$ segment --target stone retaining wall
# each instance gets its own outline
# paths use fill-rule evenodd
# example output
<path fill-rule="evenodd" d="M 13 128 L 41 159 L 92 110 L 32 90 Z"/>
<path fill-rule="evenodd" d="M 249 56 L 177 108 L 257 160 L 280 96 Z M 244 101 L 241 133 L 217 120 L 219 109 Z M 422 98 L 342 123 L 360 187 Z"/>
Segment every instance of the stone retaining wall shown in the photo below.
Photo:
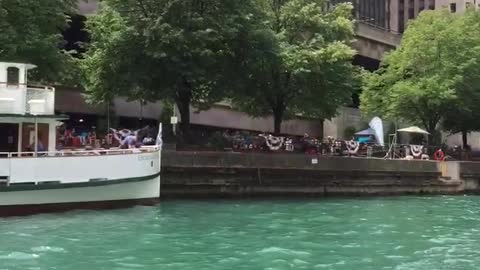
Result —
<path fill-rule="evenodd" d="M 275 195 L 324 196 L 347 195 L 390 195 L 413 194 L 452 194 L 461 192 L 465 187 L 464 183 L 457 179 L 445 180 L 441 178 L 442 172 L 438 162 L 428 161 L 413 161 L 334 157 L 325 157 L 309 156 L 301 154 L 258 154 L 219 152 L 186 152 L 164 151 L 162 159 L 162 197 L 194 197 L 271 196 Z"/>

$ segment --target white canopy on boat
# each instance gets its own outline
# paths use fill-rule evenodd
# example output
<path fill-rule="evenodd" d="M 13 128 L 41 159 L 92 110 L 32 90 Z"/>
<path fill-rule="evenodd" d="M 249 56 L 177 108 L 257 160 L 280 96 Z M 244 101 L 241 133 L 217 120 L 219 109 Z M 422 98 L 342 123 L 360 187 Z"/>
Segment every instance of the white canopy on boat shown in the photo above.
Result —
<path fill-rule="evenodd" d="M 426 135 L 430 134 L 430 133 L 416 126 L 413 126 L 411 127 L 400 129 L 397 131 L 400 132 L 411 133 L 426 134 Z"/>

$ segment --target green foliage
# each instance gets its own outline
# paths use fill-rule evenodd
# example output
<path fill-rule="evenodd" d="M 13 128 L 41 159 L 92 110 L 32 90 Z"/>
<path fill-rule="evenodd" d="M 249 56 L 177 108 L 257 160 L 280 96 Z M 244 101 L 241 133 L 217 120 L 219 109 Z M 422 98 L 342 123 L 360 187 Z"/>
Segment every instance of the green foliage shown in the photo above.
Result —
<path fill-rule="evenodd" d="M 238 1 L 208 0 L 106 0 L 101 2 L 99 13 L 87 22 L 92 42 L 81 68 L 85 71 L 85 82 L 90 99 L 96 102 L 108 101 L 112 96 L 121 94 L 134 99 L 143 99 L 148 101 L 165 100 L 175 102 L 181 115 L 181 128 L 185 134 L 188 128 L 191 104 L 204 108 L 223 97 L 230 74 L 234 64 L 234 49 L 250 18 L 251 0 Z"/>
<path fill-rule="evenodd" d="M 165 106 L 162 108 L 160 120 L 163 126 L 169 126 L 171 121 L 171 117 L 173 116 L 173 104 L 168 102 L 166 102 L 162 105 Z"/>
<path fill-rule="evenodd" d="M 212 134 L 208 140 L 207 146 L 212 147 L 213 147 L 217 150 L 224 150 L 224 148 L 231 147 L 231 144 L 229 144 L 227 139 L 223 136 L 221 132 L 217 131 Z"/>
<path fill-rule="evenodd" d="M 464 15 L 452 14 L 447 10 L 423 11 L 418 18 L 410 23 L 408 28 L 403 37 L 400 47 L 386 57 L 380 70 L 372 74 L 364 74 L 364 90 L 361 97 L 361 108 L 364 112 L 372 114 L 379 114 L 391 120 L 402 120 L 425 127 L 433 135 L 441 120 L 453 121 L 459 125 L 467 124 L 457 119 L 461 115 L 468 114 L 478 109 L 480 94 L 479 88 L 480 56 L 480 18 L 477 12 L 470 10 Z M 459 129 L 454 125 L 450 125 L 450 129 Z"/>
<path fill-rule="evenodd" d="M 74 71 L 74 60 L 68 53 L 61 50 L 64 41 L 62 36 L 61 31 L 67 27 L 69 20 L 68 14 L 72 14 L 76 6 L 77 0 L 0 0 L 0 53 L 1 61 L 23 62 L 35 64 L 39 68 L 32 70 L 31 74 L 35 80 L 43 80 L 51 82 L 57 82 L 66 81 L 71 82 L 75 80 L 78 73 Z"/>
<path fill-rule="evenodd" d="M 174 104 L 170 102 L 166 101 L 163 104 L 163 109 L 162 107 L 161 115 L 159 121 L 162 123 L 163 135 L 165 142 L 169 141 L 170 142 L 173 138 L 173 126 L 171 123 L 171 118 L 173 115 L 173 108 Z"/>
<path fill-rule="evenodd" d="M 104 112 L 97 118 L 96 130 L 98 136 L 102 136 L 102 137 L 106 135 L 110 132 L 110 128 L 114 127 L 118 127 L 119 118 L 117 116 L 116 118 L 116 113 L 114 104 L 98 104 L 100 105 L 96 107 L 99 109 Z"/>
<path fill-rule="evenodd" d="M 280 125 L 283 119 L 295 114 L 301 114 L 308 117 L 329 118 L 336 114 L 338 106 L 349 102 L 357 81 L 356 70 L 351 63 L 354 52 L 349 45 L 352 40 L 354 28 L 351 18 L 352 8 L 351 4 L 338 4 L 331 10 L 326 10 L 326 1 L 320 0 L 270 0 L 260 1 L 264 19 L 249 31 L 249 43 L 241 53 L 244 57 L 242 61 L 244 80 L 234 94 L 234 103 L 254 116 L 273 114 L 275 119 L 275 132 L 280 132 Z"/>
<path fill-rule="evenodd" d="M 355 127 L 349 126 L 345 128 L 344 133 L 344 139 L 350 139 L 355 135 L 356 131 Z"/>

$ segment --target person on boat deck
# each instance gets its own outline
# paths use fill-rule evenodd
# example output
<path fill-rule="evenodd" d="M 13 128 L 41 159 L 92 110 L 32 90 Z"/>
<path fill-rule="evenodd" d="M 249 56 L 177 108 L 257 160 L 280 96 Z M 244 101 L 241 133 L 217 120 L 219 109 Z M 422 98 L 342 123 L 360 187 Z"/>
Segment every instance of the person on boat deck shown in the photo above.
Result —
<path fill-rule="evenodd" d="M 82 130 L 79 134 L 79 136 L 78 136 L 80 140 L 81 145 L 86 145 L 87 141 L 88 133 L 86 130 Z"/>
<path fill-rule="evenodd" d="M 127 135 L 125 139 L 122 141 L 121 146 L 124 146 L 120 148 L 135 148 L 137 143 L 137 139 L 135 135 L 132 134 L 128 135 Z"/>
<path fill-rule="evenodd" d="M 149 134 L 143 138 L 142 143 L 144 145 L 155 145 L 155 140 L 153 136 L 151 135 L 153 134 Z"/>
<path fill-rule="evenodd" d="M 79 136 L 78 137 L 76 133 L 72 133 L 72 138 L 71 142 L 72 140 L 71 146 L 75 148 L 80 148 L 82 146 L 80 137 Z"/>
<path fill-rule="evenodd" d="M 116 138 L 119 142 L 120 144 L 120 148 L 123 149 L 135 148 L 137 141 L 135 134 L 131 133 L 130 134 L 126 133 L 122 133 L 121 137 L 116 136 Z"/>
<path fill-rule="evenodd" d="M 40 138 L 39 139 L 37 143 L 37 152 L 42 152 L 46 151 L 46 149 L 43 144 Z M 33 142 L 29 147 L 30 150 L 33 151 L 34 151 L 35 147 L 35 142 Z"/>

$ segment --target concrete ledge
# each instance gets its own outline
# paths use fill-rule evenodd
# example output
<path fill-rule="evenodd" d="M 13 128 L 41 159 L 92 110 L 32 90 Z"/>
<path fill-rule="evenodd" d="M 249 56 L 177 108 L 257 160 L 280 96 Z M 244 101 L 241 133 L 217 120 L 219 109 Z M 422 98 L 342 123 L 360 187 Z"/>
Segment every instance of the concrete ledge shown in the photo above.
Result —
<path fill-rule="evenodd" d="M 480 179 L 480 163 L 478 162 L 458 162 L 459 166 L 460 175 L 461 177 L 478 178 Z"/>
<path fill-rule="evenodd" d="M 416 161 L 329 157 L 308 156 L 301 154 L 278 154 L 211 152 L 179 152 L 165 151 L 162 158 L 162 196 L 187 198 L 198 197 L 275 196 L 347 196 L 380 195 L 427 194 L 455 194 L 463 191 L 467 185 L 463 181 L 441 179 L 442 173 L 438 162 L 428 161 Z M 312 159 L 317 161 L 312 165 Z"/>
<path fill-rule="evenodd" d="M 393 33 L 385 30 L 384 29 L 380 29 L 364 23 L 356 23 L 356 35 L 360 37 L 375 41 L 389 46 L 393 48 L 398 47 L 401 41 L 402 35 Z"/>
<path fill-rule="evenodd" d="M 424 161 L 412 160 L 414 161 L 355 158 L 335 157 L 310 156 L 303 154 L 270 154 L 252 153 L 248 154 L 244 153 L 218 152 L 186 152 L 164 151 L 162 158 L 162 166 L 168 168 L 257 168 L 314 170 L 340 172 L 346 171 L 373 172 L 391 172 L 395 173 L 408 172 L 416 173 L 418 172 L 435 173 L 440 174 L 437 166 L 437 162 L 431 161 Z"/>
<path fill-rule="evenodd" d="M 382 60 L 385 54 L 391 50 L 399 46 L 401 41 L 401 35 L 392 33 L 387 31 L 383 29 L 380 29 L 364 23 L 358 23 L 356 26 L 356 39 L 352 45 L 356 49 L 358 54 L 367 57 L 378 60 Z"/>

